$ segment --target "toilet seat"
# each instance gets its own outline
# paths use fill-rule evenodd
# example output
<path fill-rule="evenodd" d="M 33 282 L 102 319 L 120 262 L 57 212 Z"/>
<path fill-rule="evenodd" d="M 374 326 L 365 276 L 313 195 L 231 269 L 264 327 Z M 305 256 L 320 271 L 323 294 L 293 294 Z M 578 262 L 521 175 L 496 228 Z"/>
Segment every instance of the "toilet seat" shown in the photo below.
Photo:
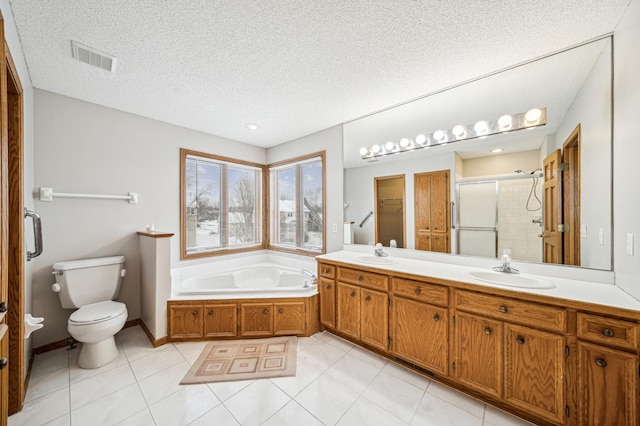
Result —
<path fill-rule="evenodd" d="M 104 322 L 110 320 L 123 314 L 126 312 L 126 306 L 124 303 L 112 301 L 104 301 L 83 306 L 71 314 L 69 318 L 69 325 L 74 325 L 81 326 L 94 324 Z"/>

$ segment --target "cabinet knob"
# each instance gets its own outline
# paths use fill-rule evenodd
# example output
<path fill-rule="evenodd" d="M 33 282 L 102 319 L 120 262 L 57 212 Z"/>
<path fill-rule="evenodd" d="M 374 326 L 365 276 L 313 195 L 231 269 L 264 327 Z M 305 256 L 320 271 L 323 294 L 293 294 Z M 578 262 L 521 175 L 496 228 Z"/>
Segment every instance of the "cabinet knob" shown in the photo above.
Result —
<path fill-rule="evenodd" d="M 196 310 L 195 309 L 192 313 L 193 316 L 197 316 L 198 315 L 198 311 Z"/>
<path fill-rule="evenodd" d="M 361 275 L 360 274 L 357 278 L 358 281 L 362 281 L 363 280 L 363 276 Z"/>
<path fill-rule="evenodd" d="M 326 286 L 326 289 L 330 289 L 331 287 L 328 283 Z"/>
<path fill-rule="evenodd" d="M 438 230 L 438 227 L 434 227 L 434 230 Z"/>
<path fill-rule="evenodd" d="M 269 310 L 268 309 L 264 309 L 263 311 L 263 315 L 264 313 L 265 315 L 269 313 Z"/>
<path fill-rule="evenodd" d="M 323 271 L 323 273 L 327 274 L 328 272 L 329 274 L 329 270 L 326 268 L 324 268 Z"/>
<path fill-rule="evenodd" d="M 602 334 L 608 337 L 614 337 L 614 331 L 608 328 L 604 328 L 603 330 L 602 328 Z"/>
<path fill-rule="evenodd" d="M 7 367 L 8 363 L 8 359 L 5 357 L 4 357 L 0 359 L 0 370 L 3 370 Z"/>
<path fill-rule="evenodd" d="M 485 327 L 484 332 L 486 335 L 490 335 L 492 334 L 492 330 L 488 327 Z"/>
<path fill-rule="evenodd" d="M 502 313 L 507 313 L 507 311 L 508 311 L 506 306 L 500 306 L 499 311 Z"/>
<path fill-rule="evenodd" d="M 371 295 L 370 297 L 369 295 L 365 297 L 365 301 L 367 301 L 367 302 L 371 300 Z"/>
<path fill-rule="evenodd" d="M 416 288 L 414 292 L 415 292 L 416 295 L 420 295 L 421 294 L 421 290 L 420 288 Z"/>
<path fill-rule="evenodd" d="M 606 367 L 607 364 L 605 360 L 601 358 L 597 358 L 596 360 L 595 358 L 595 364 L 600 367 Z"/>
<path fill-rule="evenodd" d="M 350 295 L 351 297 L 355 297 L 356 294 L 355 291 L 352 291 Z"/>
<path fill-rule="evenodd" d="M 524 338 L 523 338 L 520 336 L 519 335 L 516 339 L 516 342 L 520 344 L 524 344 L 525 342 Z"/>
<path fill-rule="evenodd" d="M 440 318 L 438 314 L 436 314 L 433 316 L 433 320 L 435 321 L 439 321 Z"/>
<path fill-rule="evenodd" d="M 3 313 L 7 311 L 8 309 L 8 303 L 5 301 L 4 301 L 0 303 L 0 313 Z"/>
<path fill-rule="evenodd" d="M 208 313 L 209 316 L 213 316 L 214 312 L 213 310 L 209 310 Z"/>
<path fill-rule="evenodd" d="M 285 311 L 284 310 L 283 308 L 280 308 L 278 312 L 281 314 Z"/>

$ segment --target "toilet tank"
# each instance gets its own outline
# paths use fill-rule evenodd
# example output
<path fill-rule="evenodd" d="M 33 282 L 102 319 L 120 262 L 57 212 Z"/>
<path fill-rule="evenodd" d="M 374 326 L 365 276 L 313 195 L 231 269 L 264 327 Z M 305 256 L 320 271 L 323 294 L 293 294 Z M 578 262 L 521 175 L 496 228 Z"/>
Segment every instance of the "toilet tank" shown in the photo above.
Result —
<path fill-rule="evenodd" d="M 53 287 L 54 292 L 58 292 L 62 307 L 68 309 L 78 308 L 85 305 L 114 299 L 119 295 L 122 279 L 126 272 L 124 268 L 125 256 L 113 256 L 109 257 L 58 262 L 53 265 L 53 272 L 57 283 Z"/>

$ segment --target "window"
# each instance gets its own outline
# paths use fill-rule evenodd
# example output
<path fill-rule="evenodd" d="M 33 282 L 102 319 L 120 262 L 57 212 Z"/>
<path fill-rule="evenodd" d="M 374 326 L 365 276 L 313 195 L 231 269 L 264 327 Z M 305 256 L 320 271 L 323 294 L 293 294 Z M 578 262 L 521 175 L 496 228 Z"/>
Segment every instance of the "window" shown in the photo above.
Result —
<path fill-rule="evenodd" d="M 262 193 L 264 166 L 257 164 L 181 149 L 181 258 L 185 259 L 246 250 L 260 249 L 264 247 L 262 235 Z"/>
<path fill-rule="evenodd" d="M 325 241 L 324 222 L 324 152 L 270 165 L 269 168 L 271 187 L 270 206 L 271 218 L 270 249 L 300 252 L 308 252 L 313 255 L 324 252 Z"/>

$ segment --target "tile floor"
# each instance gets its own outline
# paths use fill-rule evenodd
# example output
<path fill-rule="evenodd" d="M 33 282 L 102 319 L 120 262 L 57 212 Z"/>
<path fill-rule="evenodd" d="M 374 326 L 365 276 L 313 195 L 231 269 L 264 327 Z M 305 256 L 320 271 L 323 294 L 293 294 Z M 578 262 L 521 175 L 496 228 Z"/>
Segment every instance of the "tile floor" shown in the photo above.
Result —
<path fill-rule="evenodd" d="M 477 426 L 530 425 L 524 421 L 396 365 L 380 357 L 328 333 L 319 333 L 311 337 L 298 339 L 298 363 L 295 377 L 184 386 L 178 384 L 191 365 L 195 361 L 206 342 L 169 344 L 153 349 L 141 328 L 137 326 L 123 330 L 116 336 L 121 355 L 108 365 L 96 370 L 81 370 L 75 363 L 80 348 L 70 351 L 61 349 L 36 356 L 23 411 L 10 417 L 8 425 L 128 425 L 292 425 L 301 426 L 326 425 L 436 425 Z"/>

